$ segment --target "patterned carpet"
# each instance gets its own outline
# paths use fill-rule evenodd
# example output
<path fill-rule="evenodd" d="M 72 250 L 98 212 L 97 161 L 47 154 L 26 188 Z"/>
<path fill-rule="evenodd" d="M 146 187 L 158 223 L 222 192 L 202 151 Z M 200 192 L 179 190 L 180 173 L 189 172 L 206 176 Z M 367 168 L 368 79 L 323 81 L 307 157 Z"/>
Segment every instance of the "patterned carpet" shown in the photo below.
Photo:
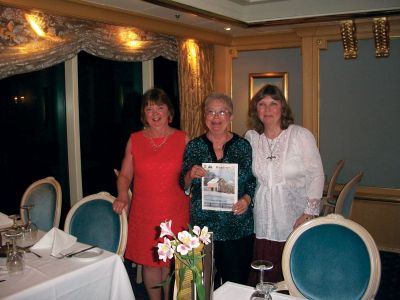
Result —
<path fill-rule="evenodd" d="M 376 300 L 400 300 L 400 253 L 386 252 L 382 251 L 380 252 L 382 269 L 381 281 Z M 130 277 L 136 299 L 137 300 L 148 300 L 148 299 L 143 283 L 139 284 L 136 284 L 136 269 L 133 269 L 129 263 L 126 263 L 127 270 Z"/>

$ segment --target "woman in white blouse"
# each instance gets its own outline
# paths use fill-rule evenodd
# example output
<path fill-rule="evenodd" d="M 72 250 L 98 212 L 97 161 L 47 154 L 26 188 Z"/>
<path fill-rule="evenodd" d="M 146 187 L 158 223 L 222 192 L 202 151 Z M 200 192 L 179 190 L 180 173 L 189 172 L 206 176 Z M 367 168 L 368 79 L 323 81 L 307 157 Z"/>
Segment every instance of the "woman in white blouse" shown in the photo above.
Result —
<path fill-rule="evenodd" d="M 257 181 L 256 194 L 254 200 L 255 241 L 253 259 L 265 259 L 271 261 L 274 265 L 273 269 L 265 273 L 265 281 L 276 282 L 283 280 L 281 261 L 284 244 L 290 234 L 295 228 L 319 214 L 324 182 L 324 174 L 320 155 L 314 137 L 309 130 L 294 124 L 294 119 L 291 111 L 281 90 L 276 86 L 267 84 L 260 89 L 251 100 L 249 111 L 250 129 L 245 136 L 252 146 L 253 152 L 253 160 L 252 169 Z M 250 278 L 249 283 L 254 284 L 257 280 Z"/>

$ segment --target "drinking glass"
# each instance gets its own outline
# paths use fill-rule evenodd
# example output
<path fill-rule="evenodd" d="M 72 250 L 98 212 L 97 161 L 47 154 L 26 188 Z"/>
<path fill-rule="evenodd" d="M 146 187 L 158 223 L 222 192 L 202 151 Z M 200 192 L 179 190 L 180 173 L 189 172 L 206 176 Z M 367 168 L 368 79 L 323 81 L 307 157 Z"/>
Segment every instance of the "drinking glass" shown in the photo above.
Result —
<path fill-rule="evenodd" d="M 270 294 L 270 292 L 274 291 L 276 288 L 274 284 L 269 282 L 264 282 L 264 271 L 269 270 L 273 268 L 273 264 L 269 261 L 265 260 L 256 260 L 251 263 L 251 267 L 254 269 L 259 270 L 260 274 L 260 280 L 258 284 L 256 286 L 256 290 L 251 296 L 250 300 L 264 299 L 265 300 L 272 300 L 272 298 Z"/>
<path fill-rule="evenodd" d="M 35 206 L 32 204 L 29 204 L 21 206 L 22 209 L 26 210 L 27 216 L 27 222 L 24 226 L 23 232 L 24 234 L 24 239 L 27 241 L 36 241 L 37 237 L 37 234 L 38 230 L 37 225 L 32 222 L 31 219 L 30 210 Z"/>
<path fill-rule="evenodd" d="M 20 215 L 18 214 L 12 214 L 14 215 L 10 215 L 9 218 L 13 220 L 13 224 L 11 228 L 14 230 L 16 230 L 20 227 L 17 223 L 17 222 L 20 218 Z"/>
<path fill-rule="evenodd" d="M 19 230 L 15 230 L 11 229 L 13 230 L 8 230 L 4 235 L 12 241 L 12 247 L 11 251 L 8 251 L 7 255 L 7 259 L 6 263 L 7 269 L 10 274 L 11 275 L 15 275 L 23 273 L 24 265 L 24 258 L 23 253 L 17 251 L 16 240 L 16 239 L 21 237 L 23 233 Z"/>

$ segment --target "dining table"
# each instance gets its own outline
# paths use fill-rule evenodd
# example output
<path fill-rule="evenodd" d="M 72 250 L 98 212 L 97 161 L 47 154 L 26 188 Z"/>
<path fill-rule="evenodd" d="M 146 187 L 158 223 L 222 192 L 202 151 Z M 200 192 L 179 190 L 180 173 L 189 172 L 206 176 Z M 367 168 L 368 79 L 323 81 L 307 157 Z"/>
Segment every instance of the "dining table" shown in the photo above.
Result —
<path fill-rule="evenodd" d="M 17 299 L 64 300 L 92 300 L 134 300 L 135 298 L 130 281 L 121 257 L 114 253 L 95 247 L 92 251 L 96 250 L 98 255 L 77 255 L 70 257 L 56 258 L 50 255 L 51 249 L 42 249 L 33 251 L 41 257 L 29 252 L 24 254 L 25 267 L 22 274 L 12 275 L 8 273 L 6 266 L 6 257 L 0 257 L 0 299 Z M 75 252 L 86 248 L 89 246 L 78 242 L 74 247 Z"/>
<path fill-rule="evenodd" d="M 255 289 L 254 287 L 227 281 L 224 284 L 214 291 L 212 299 L 215 300 L 250 300 L 250 298 Z M 278 292 L 273 292 L 269 294 L 272 296 L 272 300 L 290 300 L 303 299 L 289 295 L 283 294 Z"/>

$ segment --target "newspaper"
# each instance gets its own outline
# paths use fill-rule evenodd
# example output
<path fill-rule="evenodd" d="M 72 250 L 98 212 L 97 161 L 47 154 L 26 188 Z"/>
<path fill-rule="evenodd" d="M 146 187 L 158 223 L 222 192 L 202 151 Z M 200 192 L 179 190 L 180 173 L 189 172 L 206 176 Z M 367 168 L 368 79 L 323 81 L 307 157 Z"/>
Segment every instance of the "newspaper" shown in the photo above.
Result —
<path fill-rule="evenodd" d="M 220 163 L 203 163 L 202 166 L 208 173 L 202 178 L 202 210 L 227 211 L 231 211 L 233 204 L 237 202 L 238 198 L 238 164 Z"/>

